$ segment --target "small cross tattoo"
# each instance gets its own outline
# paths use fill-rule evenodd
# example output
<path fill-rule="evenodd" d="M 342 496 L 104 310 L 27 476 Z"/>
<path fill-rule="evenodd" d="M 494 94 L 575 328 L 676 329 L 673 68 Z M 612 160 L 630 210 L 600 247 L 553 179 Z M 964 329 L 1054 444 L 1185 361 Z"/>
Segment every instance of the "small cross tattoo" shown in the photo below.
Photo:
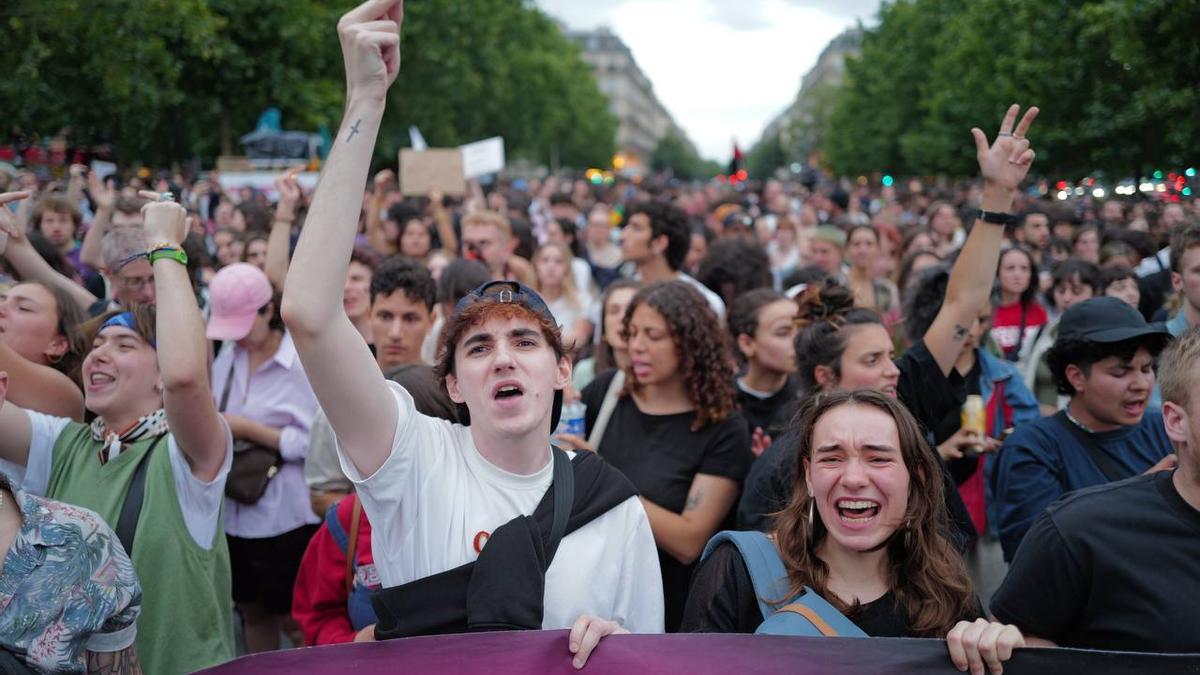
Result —
<path fill-rule="evenodd" d="M 359 131 L 359 127 L 361 123 L 361 119 L 358 119 L 352 127 L 349 136 L 346 138 L 348 143 Z"/>

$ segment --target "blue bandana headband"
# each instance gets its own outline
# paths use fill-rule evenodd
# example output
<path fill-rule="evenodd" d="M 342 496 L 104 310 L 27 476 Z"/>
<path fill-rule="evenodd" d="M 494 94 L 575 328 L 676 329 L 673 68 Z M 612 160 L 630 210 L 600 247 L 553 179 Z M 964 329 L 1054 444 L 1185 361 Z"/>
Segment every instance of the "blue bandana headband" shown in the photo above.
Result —
<path fill-rule="evenodd" d="M 131 312 L 126 311 L 113 315 L 104 322 L 98 332 L 102 332 L 104 329 L 115 326 L 123 327 L 138 333 L 135 323 L 134 318 Z M 157 347 L 155 340 L 149 340 L 151 346 L 156 349 Z"/>

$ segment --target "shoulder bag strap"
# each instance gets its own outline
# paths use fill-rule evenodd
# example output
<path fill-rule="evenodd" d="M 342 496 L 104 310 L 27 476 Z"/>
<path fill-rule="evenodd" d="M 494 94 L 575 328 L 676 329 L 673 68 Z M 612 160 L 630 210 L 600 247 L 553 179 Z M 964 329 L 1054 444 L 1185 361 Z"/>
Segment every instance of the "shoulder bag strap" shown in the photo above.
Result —
<path fill-rule="evenodd" d="M 868 637 L 864 631 L 846 617 L 840 611 L 811 588 L 805 587 L 805 592 L 791 602 L 779 609 L 780 612 L 789 612 L 798 614 L 806 620 L 822 635 L 829 637 Z"/>
<path fill-rule="evenodd" d="M 1095 464 L 1110 482 L 1118 481 L 1130 477 L 1118 467 L 1109 455 L 1099 448 L 1094 439 L 1087 433 L 1067 418 L 1065 410 L 1061 410 L 1052 417 L 1072 433 L 1088 453 Z"/>
<path fill-rule="evenodd" d="M 773 543 L 765 533 L 754 531 L 722 531 L 713 537 L 705 547 L 702 558 L 706 558 L 720 543 L 727 541 L 735 545 L 742 557 L 748 570 L 758 603 L 764 619 L 775 613 L 777 603 L 786 598 L 788 590 L 787 572 Z"/>
<path fill-rule="evenodd" d="M 226 409 L 231 391 L 232 382 L 234 378 L 234 368 L 236 361 L 236 352 L 231 362 L 226 382 L 224 386 L 222 395 L 218 409 L 220 412 L 224 412 Z"/>
<path fill-rule="evenodd" d="M 617 397 L 625 382 L 625 374 L 622 369 L 618 369 L 609 385 L 592 431 L 589 435 L 587 441 L 593 450 L 597 450 L 617 402 Z"/>
<path fill-rule="evenodd" d="M 149 461 L 158 445 L 169 435 L 164 433 L 152 443 L 139 461 L 134 473 L 132 481 L 124 499 L 115 530 L 116 535 L 122 544 L 128 556 L 132 559 L 134 538 L 144 500 L 145 484 Z"/>
<path fill-rule="evenodd" d="M 574 503 L 574 472 L 571 461 L 564 451 L 552 447 L 553 463 L 553 474 L 552 483 L 554 512 L 551 529 L 545 551 L 545 564 L 547 569 L 552 561 L 561 540 L 564 535 Z"/>
<path fill-rule="evenodd" d="M 356 565 L 358 537 L 362 510 L 361 501 L 356 498 L 353 506 L 351 518 L 351 523 L 347 553 L 347 559 L 345 575 L 345 586 L 347 594 L 352 591 Z"/>

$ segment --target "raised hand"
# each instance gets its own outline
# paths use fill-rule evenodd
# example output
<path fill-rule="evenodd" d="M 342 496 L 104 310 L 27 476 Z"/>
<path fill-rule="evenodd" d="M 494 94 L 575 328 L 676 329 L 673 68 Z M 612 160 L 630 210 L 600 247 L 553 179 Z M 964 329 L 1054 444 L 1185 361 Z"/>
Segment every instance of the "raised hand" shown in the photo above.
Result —
<path fill-rule="evenodd" d="M 1002 122 L 995 141 L 989 146 L 986 135 L 978 128 L 973 128 L 971 132 L 975 141 L 981 173 L 988 187 L 1012 191 L 1017 189 L 1026 176 L 1030 166 L 1036 155 L 1032 149 L 1026 135 L 1039 110 L 1037 107 L 1030 107 L 1013 130 L 1021 107 L 1014 103 L 1008 110 Z"/>
<path fill-rule="evenodd" d="M 0 231 L 10 239 L 15 240 L 21 240 L 24 236 L 23 228 L 19 225 L 17 218 L 7 206 L 8 203 L 26 199 L 32 195 L 29 191 L 18 191 L 12 192 L 0 193 Z"/>
<path fill-rule="evenodd" d="M 279 195 L 279 199 L 276 212 L 276 217 L 290 218 L 294 216 L 296 206 L 301 198 L 301 191 L 296 181 L 296 177 L 301 173 L 304 167 L 299 165 L 289 169 L 275 179 L 274 184 Z"/>
<path fill-rule="evenodd" d="M 145 232 L 147 245 L 152 246 L 165 243 L 178 246 L 185 240 L 188 230 L 186 211 L 183 207 L 173 201 L 160 201 L 160 193 L 142 190 L 138 195 L 151 201 L 141 207 L 144 221 L 143 228 Z"/>
<path fill-rule="evenodd" d="M 362 97 L 382 102 L 388 89 L 396 78 L 400 65 L 400 29 L 403 18 L 403 0 L 368 0 L 343 16 L 338 23 L 338 32 L 343 54 L 349 98 Z"/>
<path fill-rule="evenodd" d="M 88 190 L 92 199 L 96 204 L 98 210 L 114 208 L 116 198 L 115 189 L 110 186 L 100 179 L 97 173 L 91 170 L 87 176 Z"/>

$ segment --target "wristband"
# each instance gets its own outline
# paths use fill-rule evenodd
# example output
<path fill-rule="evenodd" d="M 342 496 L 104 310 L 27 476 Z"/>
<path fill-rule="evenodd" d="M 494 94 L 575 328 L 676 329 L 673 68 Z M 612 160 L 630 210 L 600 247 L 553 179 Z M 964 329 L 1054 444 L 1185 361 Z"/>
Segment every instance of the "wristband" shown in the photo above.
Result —
<path fill-rule="evenodd" d="M 170 246 L 163 246 L 151 250 L 148 254 L 148 260 L 152 266 L 157 260 L 164 259 L 173 260 L 185 266 L 188 264 L 188 257 L 182 249 Z"/>
<path fill-rule="evenodd" d="M 1019 218 L 1015 215 L 1010 213 L 994 212 L 980 210 L 979 219 L 985 222 L 993 224 L 1002 225 L 1007 227 L 1017 225 Z"/>

